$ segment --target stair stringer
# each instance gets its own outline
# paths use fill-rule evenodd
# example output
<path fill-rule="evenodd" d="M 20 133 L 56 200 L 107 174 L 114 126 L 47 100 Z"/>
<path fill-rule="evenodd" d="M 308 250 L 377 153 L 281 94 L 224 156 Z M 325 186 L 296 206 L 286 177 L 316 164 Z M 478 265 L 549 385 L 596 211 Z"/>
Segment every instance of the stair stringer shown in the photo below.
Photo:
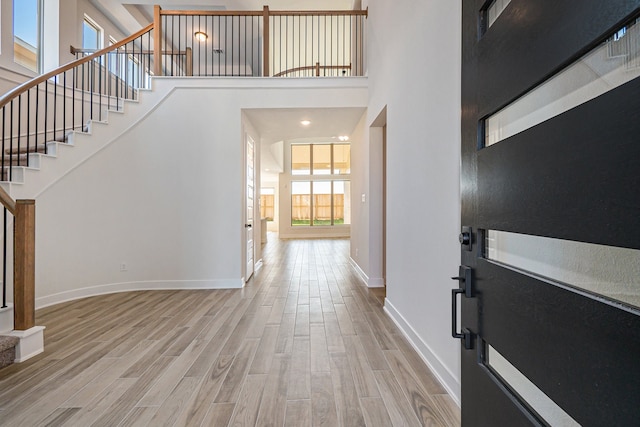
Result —
<path fill-rule="evenodd" d="M 112 110 L 108 111 L 103 121 L 90 121 L 88 132 L 75 131 L 69 134 L 67 143 L 49 142 L 48 147 L 49 154 L 33 154 L 31 161 L 36 160 L 30 167 L 20 167 L 13 170 L 14 181 L 0 183 L 3 188 L 15 199 L 35 199 L 53 185 L 63 179 L 68 174 L 111 144 L 154 110 L 172 90 L 165 87 L 166 90 L 139 89 L 137 100 L 125 100 L 122 110 Z"/>

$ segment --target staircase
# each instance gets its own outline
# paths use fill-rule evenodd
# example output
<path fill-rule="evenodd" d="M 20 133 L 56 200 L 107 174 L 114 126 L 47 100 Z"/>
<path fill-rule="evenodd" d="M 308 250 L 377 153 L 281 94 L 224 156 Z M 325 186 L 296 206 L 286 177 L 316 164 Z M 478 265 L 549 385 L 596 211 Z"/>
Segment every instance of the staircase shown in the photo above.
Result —
<path fill-rule="evenodd" d="M 16 356 L 16 347 L 19 342 L 19 338 L 12 336 L 6 336 L 0 335 L 0 368 L 3 368 L 12 364 L 13 364 Z"/>
<path fill-rule="evenodd" d="M 135 99 L 121 100 L 119 108 L 114 106 L 110 109 L 103 111 L 101 121 L 95 120 L 89 120 L 81 130 L 67 132 L 65 136 L 29 148 L 21 147 L 19 152 L 15 147 L 13 153 L 9 153 L 9 149 L 5 149 L 4 158 L 4 167 L 0 166 L 0 186 L 6 190 L 14 199 L 27 198 L 36 198 L 46 187 L 60 178 L 112 142 L 141 117 L 132 111 L 144 112 L 138 106 L 142 92 L 151 93 L 151 89 L 137 89 L 138 94 Z"/>

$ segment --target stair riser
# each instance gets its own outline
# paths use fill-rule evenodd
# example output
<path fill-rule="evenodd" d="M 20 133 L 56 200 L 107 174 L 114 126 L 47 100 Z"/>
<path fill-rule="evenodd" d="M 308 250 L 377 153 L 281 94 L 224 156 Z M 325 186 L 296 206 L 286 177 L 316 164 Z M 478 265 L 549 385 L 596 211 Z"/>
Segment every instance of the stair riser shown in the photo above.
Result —
<path fill-rule="evenodd" d="M 10 365 L 14 363 L 16 354 L 15 347 L 13 347 L 0 352 L 0 368 L 2 368 Z"/>

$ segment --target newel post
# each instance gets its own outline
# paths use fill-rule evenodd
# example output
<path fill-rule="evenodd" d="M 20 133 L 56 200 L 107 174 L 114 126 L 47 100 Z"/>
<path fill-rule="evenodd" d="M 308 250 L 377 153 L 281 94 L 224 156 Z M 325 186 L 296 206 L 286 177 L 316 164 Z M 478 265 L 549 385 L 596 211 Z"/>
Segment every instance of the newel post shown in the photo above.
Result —
<path fill-rule="evenodd" d="M 35 200 L 17 200 L 14 218 L 14 330 L 25 331 L 34 327 L 35 323 Z"/>
<path fill-rule="evenodd" d="M 263 76 L 268 78 L 269 74 L 269 56 L 270 34 L 270 15 L 269 8 L 266 4 L 263 8 L 263 32 L 264 30 L 263 39 Z"/>
<path fill-rule="evenodd" d="M 154 8 L 154 76 L 162 76 L 162 32 L 161 13 L 161 9 L 159 5 L 155 5 Z"/>

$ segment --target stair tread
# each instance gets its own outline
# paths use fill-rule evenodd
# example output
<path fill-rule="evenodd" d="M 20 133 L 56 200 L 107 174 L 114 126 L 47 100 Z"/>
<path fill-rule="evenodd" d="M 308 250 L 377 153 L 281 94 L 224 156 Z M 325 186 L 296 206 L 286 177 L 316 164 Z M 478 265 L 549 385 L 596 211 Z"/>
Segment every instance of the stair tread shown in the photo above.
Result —
<path fill-rule="evenodd" d="M 32 145 L 28 147 L 24 145 L 20 146 L 19 151 L 17 147 L 12 148 L 14 149 L 9 148 L 5 148 L 5 153 L 8 154 L 13 153 L 14 155 L 19 153 L 19 154 L 35 152 L 43 152 L 47 149 L 45 144 L 39 144 L 36 146 Z"/>

